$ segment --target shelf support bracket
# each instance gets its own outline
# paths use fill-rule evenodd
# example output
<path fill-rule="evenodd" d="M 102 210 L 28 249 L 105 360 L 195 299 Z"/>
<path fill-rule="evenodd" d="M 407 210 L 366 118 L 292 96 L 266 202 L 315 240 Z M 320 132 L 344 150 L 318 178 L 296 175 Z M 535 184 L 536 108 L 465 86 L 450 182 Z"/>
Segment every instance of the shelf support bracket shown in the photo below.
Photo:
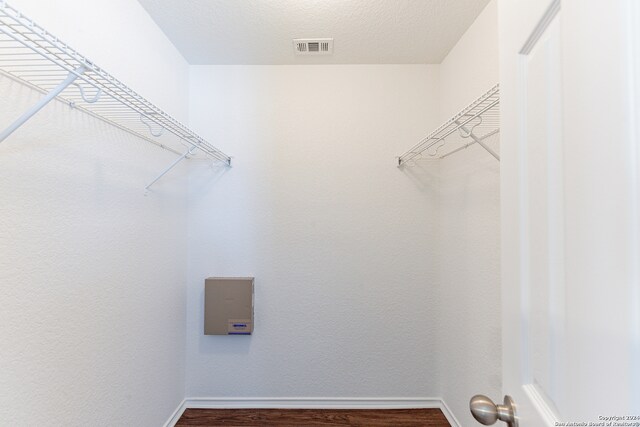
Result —
<path fill-rule="evenodd" d="M 81 96 L 85 102 L 90 103 L 96 103 L 100 98 L 102 94 L 102 89 L 100 88 L 99 87 L 97 91 L 93 98 L 88 98 L 86 94 L 85 93 L 83 86 L 77 83 L 73 83 L 79 88 Z"/>
<path fill-rule="evenodd" d="M 481 146 L 495 158 L 499 161 L 500 161 L 500 156 L 486 144 L 484 143 L 482 139 L 478 138 L 472 131 L 469 136 L 471 138 L 477 143 Z"/>
<path fill-rule="evenodd" d="M 163 126 L 162 128 L 161 126 L 159 131 L 154 131 L 150 122 L 144 119 L 148 118 L 144 115 L 140 113 L 140 121 L 147 126 L 148 129 L 150 134 L 155 137 L 159 137 L 163 135 L 164 130 Z"/>
<path fill-rule="evenodd" d="M 15 131 L 45 106 L 56 97 L 70 85 L 82 74 L 87 70 L 84 66 L 80 66 L 73 71 L 69 72 L 67 77 L 56 87 L 52 90 L 44 97 L 10 125 L 5 130 L 0 133 L 0 143 L 2 142 Z"/>
<path fill-rule="evenodd" d="M 500 161 L 500 156 L 486 144 L 484 143 L 482 139 L 477 137 L 473 132 L 473 130 L 469 130 L 464 126 L 460 126 L 460 127 L 464 132 L 468 134 L 467 137 L 469 137 L 472 139 L 481 146 L 495 158 L 499 161 Z M 459 124 L 458 120 L 454 123 Z"/>
<path fill-rule="evenodd" d="M 179 163 L 187 157 L 192 154 L 195 149 L 197 149 L 198 148 L 194 145 L 190 148 L 183 154 L 177 159 L 167 168 L 152 181 L 145 187 L 145 191 L 148 191 L 153 184 L 154 184 L 172 169 Z"/>

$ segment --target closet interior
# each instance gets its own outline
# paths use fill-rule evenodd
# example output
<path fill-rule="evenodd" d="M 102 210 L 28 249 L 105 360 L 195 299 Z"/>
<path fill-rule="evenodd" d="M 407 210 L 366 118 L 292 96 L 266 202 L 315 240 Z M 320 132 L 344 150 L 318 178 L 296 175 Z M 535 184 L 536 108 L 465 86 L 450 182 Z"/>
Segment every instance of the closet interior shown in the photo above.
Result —
<path fill-rule="evenodd" d="M 0 94 L 0 161 L 0 189 L 6 209 L 0 235 L 11 236 L 11 249 L 0 265 L 0 280 L 12 284 L 2 296 L 5 318 L 6 380 L 0 403 L 0 425 L 44 425 L 51 417 L 70 425 L 175 426 L 186 408 L 239 407 L 333 407 L 438 408 L 451 426 L 469 425 L 468 398 L 477 391 L 500 394 L 499 347 L 472 346 L 476 339 L 500 337 L 499 313 L 482 310 L 499 292 L 499 162 L 500 98 L 497 68 L 497 0 L 464 0 L 470 11 L 444 14 L 455 26 L 438 55 L 366 62 L 324 63 L 322 57 L 296 57 L 287 39 L 292 58 L 286 63 L 210 63 L 187 59 L 166 18 L 176 4 L 135 0 L 101 3 L 67 0 L 54 4 L 40 0 L 0 1 Z M 255 277 L 253 333 L 230 336 L 204 334 L 204 281 L 212 277 Z M 337 55 L 349 43 L 328 38 Z M 274 11 L 278 2 L 258 2 L 256 7 Z M 72 415 L 65 410 L 74 399 L 82 400 Z M 233 21 L 234 14 L 222 12 L 216 18 Z M 246 7 L 223 0 L 215 6 Z M 302 8 L 301 3 L 284 1 L 288 8 Z M 187 10 L 211 5 L 195 1 Z M 467 67 L 469 60 L 479 65 L 472 73 Z M 379 1 L 379 7 L 393 7 L 394 2 Z"/>

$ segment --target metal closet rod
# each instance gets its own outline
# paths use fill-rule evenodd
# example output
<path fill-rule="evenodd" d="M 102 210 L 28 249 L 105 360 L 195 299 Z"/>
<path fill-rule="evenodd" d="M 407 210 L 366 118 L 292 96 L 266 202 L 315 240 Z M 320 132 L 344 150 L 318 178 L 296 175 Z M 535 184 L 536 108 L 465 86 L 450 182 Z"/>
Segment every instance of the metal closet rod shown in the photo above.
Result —
<path fill-rule="evenodd" d="M 146 190 L 180 162 L 200 152 L 212 159 L 231 167 L 231 158 L 227 155 L 104 70 L 50 33 L 4 1 L 0 0 L 0 71 L 5 74 L 45 93 L 44 97 L 0 133 L 0 142 L 3 141 L 51 101 L 56 98 L 92 115 L 155 144 L 176 153 L 180 152 L 168 146 L 164 140 L 172 134 L 187 151 L 183 154 L 147 186 Z M 89 96 L 84 85 L 94 88 Z M 75 91 L 64 91 L 77 87 Z"/>
<path fill-rule="evenodd" d="M 397 158 L 397 166 L 400 167 L 426 151 L 432 157 L 437 156 L 437 150 L 446 143 L 448 139 L 457 132 L 462 140 L 472 139 L 466 144 L 438 157 L 442 159 L 463 149 L 475 143 L 479 144 L 490 154 L 499 161 L 500 155 L 483 141 L 499 132 L 499 84 L 496 85 L 443 124 L 403 154 Z M 475 132 L 476 128 L 483 128 L 486 133 L 479 135 Z M 432 147 L 437 147 L 434 154 L 428 152 Z M 485 118 L 487 123 L 482 123 Z"/>

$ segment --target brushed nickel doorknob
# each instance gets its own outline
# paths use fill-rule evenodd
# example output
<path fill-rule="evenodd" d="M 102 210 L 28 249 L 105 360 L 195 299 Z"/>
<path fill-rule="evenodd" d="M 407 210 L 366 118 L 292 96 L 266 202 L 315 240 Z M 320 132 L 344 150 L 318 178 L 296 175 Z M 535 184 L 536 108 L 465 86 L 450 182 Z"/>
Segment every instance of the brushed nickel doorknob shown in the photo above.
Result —
<path fill-rule="evenodd" d="M 474 395 L 470 401 L 470 411 L 474 418 L 483 425 L 491 425 L 500 420 L 506 422 L 508 427 L 518 427 L 518 424 L 513 400 L 510 396 L 505 395 L 503 405 L 496 405 L 489 397 L 482 395 Z"/>

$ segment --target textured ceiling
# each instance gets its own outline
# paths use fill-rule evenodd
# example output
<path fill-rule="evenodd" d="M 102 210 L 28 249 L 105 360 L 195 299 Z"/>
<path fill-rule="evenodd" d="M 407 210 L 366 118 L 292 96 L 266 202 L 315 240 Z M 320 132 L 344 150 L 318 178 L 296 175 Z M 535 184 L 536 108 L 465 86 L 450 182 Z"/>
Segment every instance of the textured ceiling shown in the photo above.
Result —
<path fill-rule="evenodd" d="M 386 63 L 439 63 L 471 24 L 489 0 L 183 0 L 138 0 L 191 64 L 363 64 Z M 334 55 L 314 57 L 294 56 L 292 38 L 334 37 Z"/>

